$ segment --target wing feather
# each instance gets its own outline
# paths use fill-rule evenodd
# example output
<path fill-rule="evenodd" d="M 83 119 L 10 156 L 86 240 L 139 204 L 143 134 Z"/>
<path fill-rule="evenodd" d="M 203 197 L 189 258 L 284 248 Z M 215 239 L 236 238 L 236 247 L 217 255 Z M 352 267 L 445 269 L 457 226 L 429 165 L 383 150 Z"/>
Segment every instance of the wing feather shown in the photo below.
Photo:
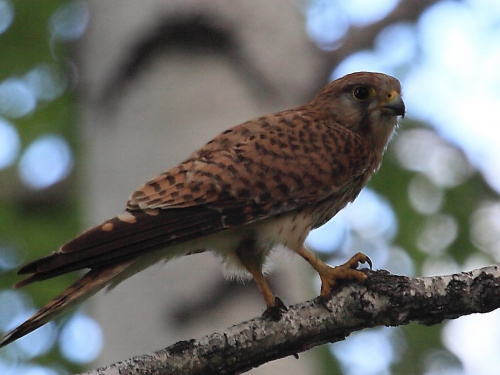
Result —
<path fill-rule="evenodd" d="M 127 205 L 129 209 L 165 209 L 203 205 L 215 209 L 247 210 L 261 218 L 262 212 L 269 216 L 294 209 L 333 194 L 353 179 L 364 173 L 371 163 L 369 147 L 359 135 L 338 124 L 330 118 L 318 119 L 318 114 L 307 111 L 307 106 L 256 119 L 232 128 L 221 134 L 177 167 L 160 175 L 146 183 L 132 194 Z M 250 214 L 248 221 L 254 220 Z"/>

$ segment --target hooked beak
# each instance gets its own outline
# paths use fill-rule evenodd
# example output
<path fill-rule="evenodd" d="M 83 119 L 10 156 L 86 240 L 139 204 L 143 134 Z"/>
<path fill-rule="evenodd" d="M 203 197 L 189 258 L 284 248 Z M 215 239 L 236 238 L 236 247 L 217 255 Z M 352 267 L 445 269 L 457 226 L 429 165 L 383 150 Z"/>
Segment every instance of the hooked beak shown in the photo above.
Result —
<path fill-rule="evenodd" d="M 405 112 L 405 105 L 402 99 L 400 94 L 394 90 L 387 94 L 387 100 L 381 102 L 381 109 L 383 113 L 391 115 L 400 116 L 404 118 Z"/>

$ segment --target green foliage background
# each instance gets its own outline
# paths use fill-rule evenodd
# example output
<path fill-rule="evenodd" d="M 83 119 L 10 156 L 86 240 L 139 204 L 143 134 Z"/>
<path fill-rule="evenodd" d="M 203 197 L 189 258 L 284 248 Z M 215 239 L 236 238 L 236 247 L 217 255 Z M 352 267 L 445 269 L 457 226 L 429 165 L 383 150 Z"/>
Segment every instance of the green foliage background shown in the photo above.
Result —
<path fill-rule="evenodd" d="M 4 252 L 14 249 L 16 253 L 15 265 L 40 257 L 58 249 L 60 245 L 75 235 L 80 229 L 80 212 L 75 177 L 72 175 L 62 182 L 41 191 L 35 191 L 24 185 L 18 174 L 18 162 L 8 168 L 0 171 L 0 256 L 13 256 Z M 14 1 L 15 15 L 12 25 L 0 37 L 0 82 L 8 78 L 22 76 L 41 63 L 49 63 L 64 67 L 71 52 L 67 45 L 52 41 L 49 26 L 49 21 L 55 10 L 67 1 L 59 0 L 42 1 Z M 75 118 L 74 94 L 68 91 L 53 101 L 40 103 L 33 112 L 26 116 L 7 120 L 15 125 L 21 139 L 21 148 L 17 161 L 26 147 L 40 135 L 51 133 L 63 136 L 75 152 L 78 148 L 78 133 Z M 30 294 L 36 307 L 44 304 L 73 280 L 76 275 L 70 275 L 27 287 L 23 289 Z M 34 363 L 44 364 L 51 368 L 65 368 L 71 372 L 82 371 L 83 367 L 70 362 L 61 355 L 56 345 L 48 354 L 34 359 Z M 21 279 L 12 270 L 0 270 L 0 290 L 11 290 L 13 284 Z M 8 361 L 10 357 L 8 348 L 0 350 L 0 355 Z"/>

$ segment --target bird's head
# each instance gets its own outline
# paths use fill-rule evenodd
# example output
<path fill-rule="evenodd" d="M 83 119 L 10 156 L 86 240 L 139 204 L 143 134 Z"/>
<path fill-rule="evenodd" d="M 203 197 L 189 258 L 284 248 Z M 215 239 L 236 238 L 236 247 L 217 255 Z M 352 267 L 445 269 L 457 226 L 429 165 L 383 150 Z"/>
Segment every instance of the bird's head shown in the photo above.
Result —
<path fill-rule="evenodd" d="M 347 75 L 330 83 L 309 103 L 317 111 L 321 112 L 323 116 L 327 117 L 359 134 L 372 143 L 376 147 L 385 147 L 397 125 L 398 116 L 405 116 L 405 106 L 401 96 L 401 85 L 396 78 L 381 73 L 359 72 Z"/>

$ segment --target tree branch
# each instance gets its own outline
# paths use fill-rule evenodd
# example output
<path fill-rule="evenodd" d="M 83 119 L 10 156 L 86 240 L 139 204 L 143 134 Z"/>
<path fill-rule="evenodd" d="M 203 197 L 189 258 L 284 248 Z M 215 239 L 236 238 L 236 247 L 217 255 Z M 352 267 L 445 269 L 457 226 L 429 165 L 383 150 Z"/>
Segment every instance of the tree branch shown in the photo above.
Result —
<path fill-rule="evenodd" d="M 390 274 L 386 271 L 366 271 L 368 278 L 363 285 L 353 282 L 342 282 L 334 292 L 332 299 L 327 305 L 331 312 L 315 300 L 297 304 L 290 307 L 278 323 L 257 318 L 236 325 L 223 332 L 211 334 L 198 340 L 181 341 L 165 349 L 149 354 L 139 356 L 96 370 L 85 373 L 86 375 L 177 374 L 239 374 L 272 360 L 299 353 L 324 343 L 341 341 L 351 333 L 368 327 L 405 325 L 411 322 L 430 325 L 469 314 L 488 312 L 500 307 L 500 267 L 495 265 L 467 272 L 444 276 L 412 278 Z"/>

